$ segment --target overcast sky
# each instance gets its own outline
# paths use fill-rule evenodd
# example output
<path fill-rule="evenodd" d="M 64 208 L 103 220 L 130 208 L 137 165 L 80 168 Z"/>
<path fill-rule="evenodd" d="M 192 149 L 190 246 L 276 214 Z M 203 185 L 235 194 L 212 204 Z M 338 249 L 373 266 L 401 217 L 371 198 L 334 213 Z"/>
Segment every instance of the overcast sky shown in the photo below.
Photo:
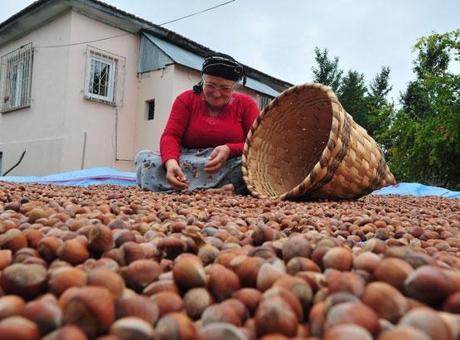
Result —
<path fill-rule="evenodd" d="M 351 69 L 364 73 L 367 85 L 385 65 L 391 68 L 390 81 L 394 89 L 391 94 L 392 98 L 398 99 L 400 91 L 404 91 L 408 82 L 414 78 L 412 71 L 413 61 L 416 56 L 412 48 L 417 39 L 432 32 L 443 33 L 460 28 L 460 0 L 289 0 L 236 0 L 224 6 L 163 26 L 212 49 L 229 54 L 241 62 L 273 76 L 295 84 L 313 81 L 312 68 L 315 64 L 314 51 L 316 46 L 322 49 L 327 48 L 331 57 L 339 57 L 339 67 L 346 71 Z M 228 0 L 106 0 L 105 2 L 154 23 L 160 24 L 222 3 Z M 33 2 L 28 0 L 0 0 L 0 23 Z"/>

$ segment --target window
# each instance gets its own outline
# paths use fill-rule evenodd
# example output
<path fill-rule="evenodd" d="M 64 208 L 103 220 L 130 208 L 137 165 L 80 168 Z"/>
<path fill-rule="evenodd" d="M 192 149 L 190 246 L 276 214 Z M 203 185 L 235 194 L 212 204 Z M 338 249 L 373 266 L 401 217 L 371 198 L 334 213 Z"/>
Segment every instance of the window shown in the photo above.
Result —
<path fill-rule="evenodd" d="M 114 92 L 115 94 L 115 86 L 117 63 L 117 59 L 113 57 L 94 50 L 88 51 L 87 71 L 85 91 L 85 95 L 88 99 L 92 99 L 113 104 L 115 103 Z"/>
<path fill-rule="evenodd" d="M 0 64 L 0 89 L 1 101 L 0 105 L 2 113 L 3 112 L 14 110 L 30 106 L 31 81 L 32 69 L 32 54 L 33 56 L 32 44 L 30 43 L 19 48 L 1 57 Z"/>
<path fill-rule="evenodd" d="M 154 119 L 155 107 L 155 99 L 151 99 L 151 100 L 146 101 L 146 116 L 147 120 L 152 120 Z"/>

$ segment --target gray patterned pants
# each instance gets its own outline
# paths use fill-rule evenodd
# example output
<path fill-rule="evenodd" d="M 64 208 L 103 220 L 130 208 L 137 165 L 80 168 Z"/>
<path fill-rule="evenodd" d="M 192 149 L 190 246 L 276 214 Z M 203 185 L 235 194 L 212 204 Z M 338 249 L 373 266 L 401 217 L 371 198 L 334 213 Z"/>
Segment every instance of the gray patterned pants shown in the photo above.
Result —
<path fill-rule="evenodd" d="M 241 194 L 248 193 L 245 184 L 242 178 L 241 165 L 241 157 L 235 157 L 227 160 L 223 166 L 217 173 L 209 174 L 204 171 L 204 166 L 208 161 L 213 148 L 205 149 L 182 149 L 179 163 L 190 184 L 188 191 L 192 191 L 196 189 L 218 188 L 226 184 L 233 184 L 235 188 L 236 193 Z M 143 150 L 138 153 L 135 159 L 136 172 L 137 176 L 137 183 L 141 189 L 158 192 L 170 192 L 174 191 L 166 179 L 165 169 L 162 165 L 160 154 L 149 150 Z"/>

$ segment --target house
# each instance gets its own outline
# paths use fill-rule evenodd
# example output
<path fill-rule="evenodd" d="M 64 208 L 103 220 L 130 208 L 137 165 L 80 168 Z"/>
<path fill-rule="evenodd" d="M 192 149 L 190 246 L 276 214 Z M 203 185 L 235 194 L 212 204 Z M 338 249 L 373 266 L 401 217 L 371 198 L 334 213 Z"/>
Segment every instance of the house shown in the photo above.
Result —
<path fill-rule="evenodd" d="M 94 0 L 38 0 L 0 24 L 0 175 L 14 166 L 25 150 L 24 159 L 10 175 L 43 175 L 57 172 L 104 166 L 114 167 L 123 170 L 133 170 L 133 158 L 140 149 L 158 150 L 160 136 L 168 117 L 171 105 L 176 95 L 198 83 L 203 57 L 212 50 L 178 34 L 102 2 Z M 246 66 L 248 78 L 246 85 L 238 90 L 253 96 L 261 107 L 291 84 Z"/>

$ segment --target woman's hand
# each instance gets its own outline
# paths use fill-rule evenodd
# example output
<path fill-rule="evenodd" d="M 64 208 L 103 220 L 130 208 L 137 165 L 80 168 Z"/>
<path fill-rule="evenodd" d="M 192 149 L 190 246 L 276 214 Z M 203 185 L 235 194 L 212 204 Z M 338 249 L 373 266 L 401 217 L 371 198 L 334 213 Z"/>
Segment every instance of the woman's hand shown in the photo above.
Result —
<path fill-rule="evenodd" d="M 166 169 L 166 178 L 169 183 L 174 189 L 178 190 L 182 190 L 188 188 L 189 184 L 189 182 L 187 178 L 184 174 L 180 166 L 176 160 L 175 159 L 171 159 L 167 161 L 166 161 L 165 165 Z"/>
<path fill-rule="evenodd" d="M 215 147 L 210 156 L 210 160 L 205 164 L 205 168 L 204 169 L 206 172 L 211 174 L 216 172 L 223 166 L 230 155 L 230 148 L 226 145 L 222 145 Z"/>

